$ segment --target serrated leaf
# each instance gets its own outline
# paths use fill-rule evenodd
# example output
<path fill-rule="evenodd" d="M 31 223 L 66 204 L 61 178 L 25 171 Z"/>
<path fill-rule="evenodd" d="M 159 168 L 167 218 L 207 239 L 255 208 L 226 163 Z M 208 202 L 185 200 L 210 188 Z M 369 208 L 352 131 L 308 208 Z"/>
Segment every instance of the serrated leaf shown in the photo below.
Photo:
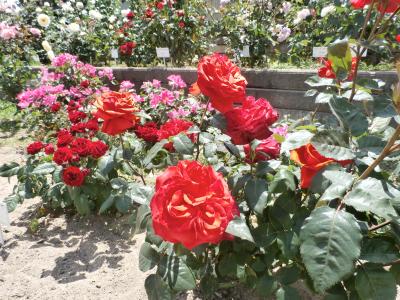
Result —
<path fill-rule="evenodd" d="M 320 154 L 328 158 L 332 158 L 339 161 L 353 159 L 355 156 L 351 149 L 348 148 L 348 145 L 346 140 L 347 136 L 344 134 L 337 131 L 329 130 L 325 130 L 319 132 L 311 138 L 311 142 L 312 144 Z"/>
<path fill-rule="evenodd" d="M 357 274 L 355 278 L 355 287 L 358 294 L 362 300 L 396 300 L 396 281 L 392 273 L 382 268 L 374 267 L 366 265 L 360 266 L 357 270 Z"/>
<path fill-rule="evenodd" d="M 250 179 L 246 184 L 245 188 L 245 192 L 246 200 L 250 208 L 255 212 L 260 215 L 262 214 L 268 203 L 268 193 L 267 182 L 263 179 Z"/>
<path fill-rule="evenodd" d="M 320 93 L 319 93 L 315 100 L 315 103 L 329 103 L 330 99 L 335 95 L 331 93 L 326 93 L 322 92 Z"/>
<path fill-rule="evenodd" d="M 56 166 L 52 163 L 45 163 L 37 166 L 32 172 L 32 174 L 39 175 L 47 175 L 53 173 L 56 168 Z"/>
<path fill-rule="evenodd" d="M 158 263 L 160 259 L 160 256 L 156 250 L 149 243 L 145 242 L 141 246 L 139 254 L 139 268 L 142 272 L 146 272 L 154 268 Z"/>
<path fill-rule="evenodd" d="M 128 186 L 127 194 L 132 200 L 133 201 L 139 204 L 144 204 L 149 203 L 154 193 L 154 188 L 150 186 L 146 186 L 138 184 L 132 183 L 131 182 Z"/>
<path fill-rule="evenodd" d="M 340 211 L 327 207 L 322 207 L 314 210 L 306 220 L 301 230 L 300 234 L 301 244 L 300 249 L 303 260 L 309 274 L 313 281 L 314 286 L 317 292 L 321 293 L 334 285 L 354 270 L 354 262 L 360 255 L 361 240 L 362 236 L 360 228 L 354 216 L 344 211 Z"/>
<path fill-rule="evenodd" d="M 182 291 L 191 290 L 196 287 L 196 280 L 194 275 L 191 269 L 187 265 L 184 260 L 177 256 L 173 255 L 163 256 L 160 261 L 158 265 L 157 273 L 162 277 L 165 282 L 167 282 L 171 289 L 175 291 Z"/>
<path fill-rule="evenodd" d="M 12 163 L 6 163 L 0 166 L 0 177 L 9 177 L 17 175 L 18 172 L 20 168 L 19 164 L 15 162 L 10 162 Z"/>
<path fill-rule="evenodd" d="M 126 187 L 128 183 L 123 179 L 121 178 L 115 178 L 111 179 L 110 183 L 112 188 L 116 190 L 118 190 Z"/>
<path fill-rule="evenodd" d="M 226 229 L 226 232 L 232 235 L 240 238 L 254 243 L 254 240 L 246 223 L 242 218 L 237 216 L 232 220 L 229 223 Z"/>
<path fill-rule="evenodd" d="M 115 206 L 119 212 L 123 213 L 127 213 L 132 205 L 132 203 L 131 198 L 126 195 L 117 195 L 114 200 L 115 202 Z"/>
<path fill-rule="evenodd" d="M 192 155 L 194 150 L 194 145 L 193 143 L 187 135 L 183 133 L 173 137 L 172 139 L 175 150 L 179 153 L 185 155 Z"/>
<path fill-rule="evenodd" d="M 99 211 L 99 214 L 101 214 L 105 212 L 114 204 L 114 200 L 115 196 L 113 194 L 109 194 L 111 195 L 101 204 Z"/>
<path fill-rule="evenodd" d="M 300 296 L 299 292 L 294 288 L 289 286 L 284 286 L 280 288 L 279 288 L 277 292 L 276 293 L 276 300 L 293 300 L 302 299 Z"/>
<path fill-rule="evenodd" d="M 102 176 L 107 176 L 109 172 L 113 169 L 115 163 L 114 162 L 114 156 L 110 154 L 102 157 L 98 160 L 98 170 Z"/>
<path fill-rule="evenodd" d="M 308 144 L 313 136 L 313 133 L 310 132 L 305 130 L 301 130 L 293 133 L 289 133 L 286 137 L 285 141 L 282 144 L 281 149 L 281 153 L 289 152 L 291 150 L 296 149 L 306 144 Z"/>
<path fill-rule="evenodd" d="M 168 143 L 168 141 L 166 140 L 162 140 L 154 145 L 147 153 L 147 154 L 143 161 L 143 166 L 148 166 L 157 155 L 164 147 L 164 145 Z"/>
<path fill-rule="evenodd" d="M 171 300 L 173 299 L 171 291 L 167 284 L 162 279 L 158 274 L 152 274 L 147 277 L 145 281 L 145 287 L 148 299 L 149 300 Z"/>
<path fill-rule="evenodd" d="M 361 254 L 360 259 L 365 260 L 371 263 L 383 264 L 387 264 L 400 259 L 400 254 L 394 242 L 384 238 L 377 237 L 375 238 L 365 238 L 362 243 Z"/>
<path fill-rule="evenodd" d="M 341 198 L 350 187 L 353 183 L 354 179 L 352 175 L 342 170 L 340 166 L 334 165 L 330 165 L 325 169 L 324 169 L 315 175 L 312 181 L 311 187 L 311 191 L 322 194 L 319 200 L 325 200 L 327 201 L 339 198 Z M 335 170 L 332 168 L 340 168 L 339 170 Z"/>

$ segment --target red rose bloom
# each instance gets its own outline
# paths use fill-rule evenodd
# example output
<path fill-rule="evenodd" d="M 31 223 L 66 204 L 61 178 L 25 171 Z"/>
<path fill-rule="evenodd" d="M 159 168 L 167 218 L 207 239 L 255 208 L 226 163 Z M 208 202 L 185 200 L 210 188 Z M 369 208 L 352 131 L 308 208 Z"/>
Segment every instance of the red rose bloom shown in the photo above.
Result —
<path fill-rule="evenodd" d="M 97 119 L 92 119 L 87 122 L 86 121 L 85 127 L 90 131 L 98 131 L 99 128 L 98 121 Z"/>
<path fill-rule="evenodd" d="M 377 5 L 379 12 L 391 13 L 395 12 L 400 6 L 400 0 L 389 0 L 386 6 L 385 1 L 377 1 L 379 2 L 384 2 Z M 354 9 L 363 9 L 366 5 L 370 5 L 372 2 L 372 0 L 351 0 L 351 3 Z"/>
<path fill-rule="evenodd" d="M 192 122 L 180 119 L 173 119 L 166 122 L 166 123 L 161 126 L 158 132 L 158 141 L 160 141 L 164 139 L 168 139 L 181 133 L 186 131 L 193 126 Z M 169 151 L 174 151 L 173 142 L 169 142 L 168 144 L 164 145 L 164 148 L 168 150 Z M 187 136 L 194 142 L 195 140 L 195 134 L 191 134 Z"/>
<path fill-rule="evenodd" d="M 400 42 L 400 35 L 399 33 L 396 37 L 396 40 L 399 44 Z"/>
<path fill-rule="evenodd" d="M 62 129 L 58 132 L 57 137 L 57 146 L 59 147 L 63 147 L 68 145 L 73 141 L 73 137 L 69 131 L 65 129 Z"/>
<path fill-rule="evenodd" d="M 180 28 L 184 28 L 185 26 L 185 22 L 181 21 L 178 23 L 178 25 Z"/>
<path fill-rule="evenodd" d="M 130 10 L 126 16 L 129 20 L 133 19 L 134 15 L 135 14 L 131 11 Z"/>
<path fill-rule="evenodd" d="M 86 130 L 87 123 L 83 123 L 82 122 L 74 124 L 70 127 L 70 131 L 75 134 L 76 133 L 84 133 Z"/>
<path fill-rule="evenodd" d="M 222 175 L 218 173 L 210 166 L 204 166 L 195 161 L 180 161 L 177 165 L 167 168 L 165 172 L 157 177 L 155 190 L 156 190 L 150 204 L 153 224 L 155 233 L 167 241 L 174 243 L 182 243 L 186 248 L 191 249 L 202 244 L 208 243 L 217 244 L 222 240 L 232 238 L 224 232 L 229 222 L 239 213 L 237 205 L 231 194 L 225 181 Z"/>
<path fill-rule="evenodd" d="M 79 157 L 83 157 L 86 156 L 90 154 L 90 147 L 91 141 L 87 139 L 79 137 L 72 141 L 70 145 L 70 148 L 75 155 L 76 153 Z"/>
<path fill-rule="evenodd" d="M 338 163 L 344 166 L 351 163 L 353 160 L 343 160 L 339 161 L 331 158 L 327 158 L 321 155 L 315 148 L 312 144 L 308 144 L 294 150 L 291 150 L 290 157 L 291 159 L 301 166 L 301 188 L 308 188 L 311 184 L 313 177 L 323 168 L 329 164 L 334 163 Z"/>
<path fill-rule="evenodd" d="M 44 149 L 46 155 L 48 155 L 53 154 L 55 150 L 53 145 L 51 144 L 47 144 Z"/>
<path fill-rule="evenodd" d="M 61 107 L 61 103 L 58 102 L 56 102 L 54 103 L 50 106 L 51 113 L 52 112 L 54 113 L 59 111 Z"/>
<path fill-rule="evenodd" d="M 197 82 L 196 82 L 190 86 L 189 90 L 189 94 L 193 95 L 194 96 L 198 96 L 202 93 L 201 92 L 198 86 Z"/>
<path fill-rule="evenodd" d="M 70 111 L 68 114 L 69 119 L 71 122 L 72 123 L 77 123 L 81 121 L 87 117 L 86 113 L 85 113 L 81 111 Z"/>
<path fill-rule="evenodd" d="M 110 92 L 100 95 L 102 96 L 97 97 L 94 103 L 98 110 L 95 112 L 95 116 L 104 120 L 102 127 L 102 132 L 106 133 L 110 135 L 115 135 L 120 134 L 124 132 L 128 129 L 134 127 L 137 118 L 134 114 L 137 110 L 134 104 L 134 100 L 132 94 L 128 92 Z"/>
<path fill-rule="evenodd" d="M 246 79 L 242 76 L 238 67 L 229 60 L 227 56 L 216 53 L 210 56 L 206 56 L 201 59 L 198 66 L 198 77 L 197 84 L 202 93 L 210 98 L 212 106 L 219 111 L 223 113 L 233 108 L 233 103 L 237 102 L 240 103 L 245 99 L 245 93 L 247 83 Z"/>
<path fill-rule="evenodd" d="M 177 12 L 176 12 L 179 17 L 183 17 L 185 14 L 184 10 L 177 10 Z"/>
<path fill-rule="evenodd" d="M 162 2 L 157 2 L 156 7 L 158 8 L 156 9 L 162 10 L 164 7 L 164 3 Z"/>
<path fill-rule="evenodd" d="M 69 101 L 67 108 L 67 111 L 70 112 L 76 110 L 77 110 L 81 107 L 80 103 L 73 100 Z"/>
<path fill-rule="evenodd" d="M 61 147 L 57 149 L 54 154 L 53 159 L 54 162 L 59 165 L 62 165 L 70 161 L 73 157 L 73 153 L 69 148 L 65 147 Z"/>
<path fill-rule="evenodd" d="M 82 80 L 84 81 L 80 82 L 80 87 L 84 88 L 88 88 L 90 84 L 90 81 L 88 80 Z"/>
<path fill-rule="evenodd" d="M 107 152 L 108 148 L 108 147 L 104 142 L 100 141 L 90 142 L 89 149 L 90 155 L 94 158 L 99 158 L 103 156 Z"/>
<path fill-rule="evenodd" d="M 147 8 L 145 12 L 145 16 L 148 18 L 152 18 L 154 15 L 154 13 L 151 8 Z"/>
<path fill-rule="evenodd" d="M 318 76 L 322 78 L 326 78 L 335 79 L 336 77 L 336 75 L 333 69 L 331 61 L 322 59 L 321 61 L 324 65 L 323 67 L 319 68 L 318 72 Z"/>
<path fill-rule="evenodd" d="M 85 177 L 85 175 L 78 167 L 74 166 L 70 166 L 63 170 L 62 174 L 62 178 L 65 184 L 71 186 L 80 186 L 83 184 Z"/>
<path fill-rule="evenodd" d="M 138 126 L 135 128 L 135 132 L 138 137 L 148 142 L 154 143 L 158 141 L 158 131 L 157 124 L 153 122 L 148 122 L 142 126 Z"/>
<path fill-rule="evenodd" d="M 225 113 L 226 122 L 226 134 L 232 138 L 232 142 L 237 145 L 242 145 L 251 143 L 255 139 L 263 140 L 269 137 L 272 133 L 268 127 L 278 120 L 279 114 L 270 104 L 266 99 L 261 98 L 256 101 L 254 97 L 248 96 L 243 102 L 242 106 L 233 108 L 233 109 Z"/>
<path fill-rule="evenodd" d="M 276 141 L 273 137 L 274 136 L 270 136 L 270 137 L 262 141 L 261 142 L 256 148 L 252 158 L 251 151 L 251 146 L 248 144 L 244 146 L 244 150 L 246 157 L 246 162 L 250 163 L 254 163 L 262 161 L 265 161 L 279 157 L 280 153 L 280 143 Z"/>
<path fill-rule="evenodd" d="M 38 141 L 32 143 L 27 146 L 27 153 L 31 155 L 33 155 L 39 153 L 45 146 L 42 142 Z"/>

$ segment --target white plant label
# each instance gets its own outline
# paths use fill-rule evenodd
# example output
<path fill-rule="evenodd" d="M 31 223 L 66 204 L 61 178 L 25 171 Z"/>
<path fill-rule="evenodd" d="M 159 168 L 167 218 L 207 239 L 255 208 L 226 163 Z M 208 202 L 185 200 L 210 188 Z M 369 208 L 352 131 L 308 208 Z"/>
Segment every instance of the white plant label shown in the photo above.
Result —
<path fill-rule="evenodd" d="M 245 45 L 241 51 L 240 49 L 240 56 L 243 57 L 250 57 L 250 52 L 249 45 Z"/>
<path fill-rule="evenodd" d="M 6 204 L 4 202 L 0 201 L 0 225 L 9 226 L 10 224 L 8 212 Z"/>
<path fill-rule="evenodd" d="M 328 48 L 326 47 L 313 47 L 313 51 L 312 55 L 314 58 L 318 58 L 325 57 L 328 55 Z"/>
<path fill-rule="evenodd" d="M 111 50 L 111 57 L 114 59 L 118 59 L 119 56 L 118 49 L 114 48 L 112 49 Z"/>
<path fill-rule="evenodd" d="M 169 48 L 156 48 L 157 57 L 160 58 L 170 58 L 170 53 Z"/>

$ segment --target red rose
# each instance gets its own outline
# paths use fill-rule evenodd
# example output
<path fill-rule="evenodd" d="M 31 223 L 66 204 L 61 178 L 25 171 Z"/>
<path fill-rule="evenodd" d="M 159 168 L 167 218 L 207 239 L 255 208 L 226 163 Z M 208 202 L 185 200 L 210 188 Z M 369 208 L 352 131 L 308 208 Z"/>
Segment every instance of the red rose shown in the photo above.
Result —
<path fill-rule="evenodd" d="M 145 16 L 148 18 L 152 18 L 154 15 L 154 13 L 151 8 L 147 8 L 145 12 Z"/>
<path fill-rule="evenodd" d="M 189 89 L 189 94 L 193 95 L 194 96 L 198 96 L 202 93 L 201 92 L 197 83 L 196 81 L 194 84 L 193 83 Z"/>
<path fill-rule="evenodd" d="M 73 137 L 69 131 L 65 129 L 62 129 L 58 132 L 57 137 L 57 146 L 59 147 L 63 147 L 68 145 L 73 141 Z"/>
<path fill-rule="evenodd" d="M 46 155 L 48 155 L 53 154 L 55 150 L 53 145 L 51 144 L 47 144 L 44 149 Z"/>
<path fill-rule="evenodd" d="M 129 20 L 133 19 L 134 15 L 135 14 L 131 11 L 130 10 L 126 16 Z"/>
<path fill-rule="evenodd" d="M 32 143 L 27 146 L 27 153 L 31 155 L 33 155 L 39 153 L 45 146 L 42 142 L 38 141 Z"/>
<path fill-rule="evenodd" d="M 84 112 L 80 111 L 70 111 L 68 114 L 69 120 L 72 122 L 70 123 L 74 123 L 74 124 L 79 122 L 86 118 L 87 116 Z"/>
<path fill-rule="evenodd" d="M 248 144 L 244 146 L 244 151 L 246 155 L 246 162 L 251 163 L 259 162 L 260 161 L 264 161 L 277 158 L 280 154 L 280 143 L 276 141 L 273 137 L 274 136 L 270 136 L 270 137 L 262 141 L 261 142 L 256 148 L 254 152 L 253 157 L 251 157 L 251 146 Z"/>
<path fill-rule="evenodd" d="M 98 121 L 97 119 L 92 119 L 88 121 L 85 124 L 86 129 L 88 129 L 90 131 L 98 131 L 99 128 Z"/>
<path fill-rule="evenodd" d="M 69 148 L 65 147 L 61 147 L 57 149 L 54 154 L 53 159 L 54 162 L 59 165 L 63 165 L 65 163 L 69 162 L 73 157 L 73 153 Z"/>
<path fill-rule="evenodd" d="M 174 243 L 182 243 L 186 248 L 191 249 L 202 244 L 208 243 L 217 244 L 223 240 L 229 238 L 225 231 L 229 222 L 233 219 L 235 215 L 239 215 L 238 207 L 230 192 L 226 183 L 222 175 L 218 173 L 210 166 L 204 166 L 195 161 L 180 161 L 177 165 L 167 168 L 165 172 L 157 177 L 155 190 L 156 190 L 150 204 L 153 224 L 155 233 L 167 241 Z"/>
<path fill-rule="evenodd" d="M 84 88 L 88 88 L 90 84 L 90 81 L 88 80 L 82 80 L 84 81 L 80 82 L 80 87 Z"/>
<path fill-rule="evenodd" d="M 83 184 L 85 177 L 85 175 L 78 167 L 74 166 L 70 166 L 63 170 L 62 174 L 62 178 L 65 184 L 71 186 L 80 186 Z"/>
<path fill-rule="evenodd" d="M 67 108 L 67 111 L 70 112 L 76 110 L 77 110 L 81 107 L 80 103 L 73 100 L 69 101 Z"/>
<path fill-rule="evenodd" d="M 164 3 L 162 2 L 157 2 L 156 7 L 158 8 L 156 9 L 162 10 L 164 6 Z"/>
<path fill-rule="evenodd" d="M 107 152 L 108 148 L 108 147 L 104 142 L 100 141 L 90 142 L 89 149 L 90 155 L 95 158 L 99 158 L 101 157 Z"/>
<path fill-rule="evenodd" d="M 153 122 L 148 122 L 142 126 L 138 126 L 135 128 L 135 132 L 138 137 L 148 142 L 154 143 L 158 141 L 158 131 L 157 124 Z"/>
<path fill-rule="evenodd" d="M 399 33 L 396 37 L 396 40 L 399 44 L 400 42 L 400 35 Z"/>
<path fill-rule="evenodd" d="M 387 4 L 386 5 L 385 1 L 380 1 L 378 2 L 383 2 L 377 6 L 379 11 L 387 13 L 392 13 L 396 11 L 400 6 L 400 0 L 388 0 Z M 370 5 L 372 2 L 372 0 L 351 0 L 351 3 L 354 9 L 363 9 L 366 5 Z"/>
<path fill-rule="evenodd" d="M 226 123 L 226 134 L 232 138 L 232 142 L 237 145 L 242 145 L 251 143 L 255 139 L 263 140 L 269 137 L 272 133 L 268 128 L 275 122 L 276 122 L 279 116 L 278 112 L 274 109 L 266 99 L 261 98 L 256 101 L 254 97 L 248 96 L 243 102 L 242 106 L 233 108 L 233 109 L 225 113 Z"/>
<path fill-rule="evenodd" d="M 54 113 L 59 111 L 61 107 L 61 103 L 58 102 L 56 102 L 54 103 L 50 106 L 51 113 L 52 112 Z"/>
<path fill-rule="evenodd" d="M 74 124 L 70 127 L 70 131 L 73 133 L 84 133 L 86 130 L 87 123 L 81 123 L 83 122 Z"/>
<path fill-rule="evenodd" d="M 177 12 L 176 12 L 179 17 L 183 17 L 185 14 L 184 10 L 177 10 Z"/>
<path fill-rule="evenodd" d="M 75 155 L 76 153 L 79 157 L 83 157 L 86 156 L 90 154 L 90 145 L 91 141 L 87 139 L 79 137 L 72 141 L 70 145 L 70 148 Z"/>
<path fill-rule="evenodd" d="M 97 97 L 94 103 L 98 110 L 95 114 L 96 117 L 104 120 L 102 127 L 102 132 L 106 133 L 110 135 L 116 135 L 124 132 L 128 129 L 134 126 L 137 118 L 134 114 L 137 110 L 134 104 L 134 100 L 132 94 L 128 92 L 109 92 L 101 95 L 102 96 Z"/>
<path fill-rule="evenodd" d="M 173 119 L 166 122 L 166 123 L 161 126 L 158 132 L 158 141 L 160 141 L 164 139 L 168 139 L 181 133 L 186 131 L 193 126 L 192 122 L 180 119 Z M 164 145 L 164 148 L 168 150 L 169 151 L 174 151 L 173 142 L 169 142 L 168 144 Z M 195 134 L 191 134 L 187 136 L 193 141 L 195 141 Z"/>
<path fill-rule="evenodd" d="M 329 164 L 334 163 L 338 163 L 344 166 L 351 163 L 353 160 L 343 160 L 339 161 L 331 158 L 327 158 L 321 155 L 315 148 L 312 144 L 308 144 L 294 150 L 291 150 L 290 157 L 291 159 L 301 166 L 301 188 L 308 188 L 310 185 L 314 176 L 323 168 Z"/>
<path fill-rule="evenodd" d="M 178 25 L 180 28 L 184 28 L 185 26 L 185 22 L 181 21 L 178 23 Z"/>
<path fill-rule="evenodd" d="M 210 97 L 211 103 L 213 107 L 223 113 L 233 108 L 233 103 L 237 102 L 240 103 L 245 99 L 245 93 L 247 83 L 246 79 L 242 76 L 238 67 L 229 60 L 227 56 L 216 53 L 210 56 L 206 56 L 201 59 L 198 66 L 198 77 L 197 84 L 203 94 Z"/>
<path fill-rule="evenodd" d="M 331 61 L 322 59 L 321 62 L 326 66 L 319 68 L 318 72 L 318 76 L 322 78 L 328 78 L 335 79 L 336 77 L 336 75 L 333 69 Z"/>

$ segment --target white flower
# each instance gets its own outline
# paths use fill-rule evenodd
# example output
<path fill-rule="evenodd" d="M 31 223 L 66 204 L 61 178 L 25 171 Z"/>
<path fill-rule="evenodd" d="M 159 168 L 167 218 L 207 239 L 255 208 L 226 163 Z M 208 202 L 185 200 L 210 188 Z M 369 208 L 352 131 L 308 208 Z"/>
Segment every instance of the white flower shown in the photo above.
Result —
<path fill-rule="evenodd" d="M 292 4 L 289 2 L 284 2 L 282 5 L 282 10 L 285 15 L 287 15 L 290 11 L 292 7 Z"/>
<path fill-rule="evenodd" d="M 67 26 L 68 31 L 75 33 L 80 31 L 80 27 L 78 23 L 72 23 Z"/>
<path fill-rule="evenodd" d="M 37 20 L 40 26 L 44 27 L 48 27 L 50 23 L 50 17 L 45 14 L 39 14 L 37 18 Z"/>
<path fill-rule="evenodd" d="M 49 2 L 44 2 L 43 6 L 44 5 L 46 7 L 50 7 L 50 6 Z"/>
<path fill-rule="evenodd" d="M 124 17 L 126 17 L 130 11 L 129 9 L 123 9 L 125 10 L 121 10 L 121 15 Z"/>
<path fill-rule="evenodd" d="M 47 52 L 47 57 L 48 55 L 49 60 L 53 60 L 55 57 L 55 55 L 53 51 L 51 50 Z"/>
<path fill-rule="evenodd" d="M 84 4 L 82 2 L 78 2 L 77 1 L 76 6 L 78 9 L 83 9 L 84 8 Z"/>
<path fill-rule="evenodd" d="M 73 7 L 72 7 L 70 2 L 65 2 L 67 3 L 63 3 L 61 4 L 62 10 L 63 10 L 67 12 L 72 12 L 74 11 Z"/>
<path fill-rule="evenodd" d="M 113 15 L 109 17 L 108 20 L 110 23 L 114 23 L 116 20 L 117 19 L 116 16 Z"/>
<path fill-rule="evenodd" d="M 103 16 L 102 15 L 101 13 L 96 10 L 90 10 L 89 12 L 89 16 L 94 19 L 99 20 L 101 20 Z"/>
<path fill-rule="evenodd" d="M 273 6 L 272 2 L 268 2 L 267 4 L 267 8 L 268 10 L 272 10 Z"/>
<path fill-rule="evenodd" d="M 291 29 L 287 27 L 283 27 L 281 31 L 278 35 L 277 41 L 279 42 L 283 42 L 284 41 L 289 37 L 291 33 Z"/>
<path fill-rule="evenodd" d="M 336 11 L 336 7 L 334 5 L 330 5 L 325 7 L 321 10 L 321 17 L 324 17 Z"/>
<path fill-rule="evenodd" d="M 229 0 L 220 0 L 220 5 L 223 6 L 229 3 L 231 1 Z"/>
<path fill-rule="evenodd" d="M 297 16 L 295 20 L 294 19 L 294 24 L 296 25 L 300 23 L 309 16 L 311 15 L 311 11 L 309 9 L 305 8 L 301 10 L 297 13 Z"/>
<path fill-rule="evenodd" d="M 51 51 L 52 51 L 52 47 L 51 46 L 47 40 L 43 40 L 45 41 L 42 41 L 42 46 L 44 50 L 48 52 Z"/>
<path fill-rule="evenodd" d="M 34 10 L 38 13 L 42 12 L 42 9 L 39 7 L 38 7 Z"/>
<path fill-rule="evenodd" d="M 109 24 L 109 29 L 113 30 L 111 29 L 113 29 L 113 25 Z"/>
<path fill-rule="evenodd" d="M 278 23 L 275 27 L 271 28 L 271 30 L 274 34 L 278 34 L 282 31 L 283 25 L 279 24 Z"/>
<path fill-rule="evenodd" d="M 82 15 L 87 15 L 87 10 L 82 10 L 81 14 L 82 12 Z"/>

